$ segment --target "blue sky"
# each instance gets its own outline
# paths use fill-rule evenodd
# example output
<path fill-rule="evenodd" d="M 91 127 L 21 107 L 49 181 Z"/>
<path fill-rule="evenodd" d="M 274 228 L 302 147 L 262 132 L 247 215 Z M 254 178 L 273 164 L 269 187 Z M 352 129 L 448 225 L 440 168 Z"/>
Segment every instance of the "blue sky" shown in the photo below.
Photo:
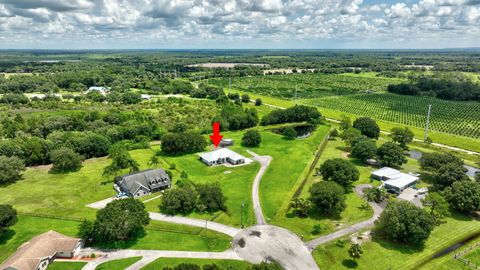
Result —
<path fill-rule="evenodd" d="M 138 49 L 163 48 L 194 49 L 209 48 L 310 48 L 378 48 L 383 49 L 480 47 L 480 0 L 408 0 L 404 1 L 356 0 L 0 0 L 0 49 Z"/>

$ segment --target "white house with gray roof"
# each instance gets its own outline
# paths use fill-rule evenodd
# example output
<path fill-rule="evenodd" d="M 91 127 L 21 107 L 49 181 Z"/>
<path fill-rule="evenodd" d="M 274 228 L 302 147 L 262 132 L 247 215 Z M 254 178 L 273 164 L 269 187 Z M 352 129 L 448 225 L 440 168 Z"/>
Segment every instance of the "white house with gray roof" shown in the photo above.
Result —
<path fill-rule="evenodd" d="M 200 160 L 209 166 L 224 164 L 238 165 L 243 164 L 248 160 L 249 159 L 247 159 L 241 155 L 227 148 L 220 148 L 218 149 L 213 151 L 200 154 Z"/>
<path fill-rule="evenodd" d="M 150 169 L 142 171 L 115 177 L 115 184 L 119 187 L 120 191 L 124 193 L 130 197 L 138 197 L 146 195 L 166 189 L 171 187 L 171 180 L 167 173 L 162 169 Z"/>

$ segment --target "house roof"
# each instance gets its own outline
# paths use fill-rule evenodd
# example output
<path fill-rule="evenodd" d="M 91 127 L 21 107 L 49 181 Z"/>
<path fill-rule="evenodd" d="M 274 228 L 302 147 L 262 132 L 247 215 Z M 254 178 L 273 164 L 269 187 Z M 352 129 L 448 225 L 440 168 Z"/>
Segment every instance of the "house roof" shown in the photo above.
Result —
<path fill-rule="evenodd" d="M 22 270 L 34 270 L 43 258 L 52 256 L 59 252 L 72 252 L 77 246 L 82 239 L 69 237 L 54 231 L 49 231 L 34 237 L 20 246 L 14 254 L 7 259 L 4 263 L 0 265 L 0 269 L 12 268 Z"/>
<path fill-rule="evenodd" d="M 418 177 L 410 174 L 400 173 L 398 174 L 396 174 L 394 178 L 390 180 L 384 181 L 385 185 L 387 185 L 401 189 L 415 182 L 419 179 Z"/>
<path fill-rule="evenodd" d="M 372 172 L 372 175 L 375 175 L 383 178 L 384 177 L 392 178 L 393 175 L 400 174 L 401 172 L 395 169 L 388 167 L 383 167 L 383 168 L 376 170 Z"/>
<path fill-rule="evenodd" d="M 235 160 L 246 159 L 243 156 L 227 148 L 221 148 L 213 151 L 200 154 L 200 157 L 208 162 L 216 161 L 216 160 L 225 158 L 229 158 L 233 160 Z"/>
<path fill-rule="evenodd" d="M 162 187 L 170 185 L 170 178 L 166 172 L 162 169 L 150 169 L 120 176 L 116 177 L 116 182 L 120 183 L 124 187 L 132 194 L 135 194 L 140 188 L 144 188 L 150 190 L 160 187 Z M 158 181 L 163 180 L 165 181 Z"/>
<path fill-rule="evenodd" d="M 93 91 L 91 90 L 96 91 L 102 91 L 109 90 L 109 88 L 101 86 L 100 87 L 98 86 L 93 86 L 89 88 L 88 91 Z"/>

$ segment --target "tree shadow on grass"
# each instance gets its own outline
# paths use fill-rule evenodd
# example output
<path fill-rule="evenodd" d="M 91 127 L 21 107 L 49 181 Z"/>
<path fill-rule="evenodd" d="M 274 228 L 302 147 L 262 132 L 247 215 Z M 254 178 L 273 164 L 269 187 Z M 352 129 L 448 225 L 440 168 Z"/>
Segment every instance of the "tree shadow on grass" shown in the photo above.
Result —
<path fill-rule="evenodd" d="M 346 267 L 347 268 L 356 268 L 358 267 L 358 263 L 355 261 L 351 259 L 345 259 L 342 261 L 342 265 Z"/>
<path fill-rule="evenodd" d="M 0 245 L 4 245 L 5 244 L 11 239 L 15 236 L 16 232 L 13 230 L 10 229 L 2 233 L 0 233 Z"/>
<path fill-rule="evenodd" d="M 424 243 L 417 244 L 413 244 L 401 242 L 395 242 L 386 240 L 377 236 L 373 235 L 373 239 L 372 240 L 377 243 L 384 248 L 389 250 L 393 250 L 399 252 L 403 254 L 411 254 L 418 253 L 424 250 L 425 246 Z"/>
<path fill-rule="evenodd" d="M 137 244 L 139 240 L 146 236 L 147 235 L 144 229 L 140 229 L 133 233 L 132 236 L 127 240 L 122 242 L 108 243 L 110 242 L 95 243 L 93 246 L 100 249 L 127 249 Z"/>

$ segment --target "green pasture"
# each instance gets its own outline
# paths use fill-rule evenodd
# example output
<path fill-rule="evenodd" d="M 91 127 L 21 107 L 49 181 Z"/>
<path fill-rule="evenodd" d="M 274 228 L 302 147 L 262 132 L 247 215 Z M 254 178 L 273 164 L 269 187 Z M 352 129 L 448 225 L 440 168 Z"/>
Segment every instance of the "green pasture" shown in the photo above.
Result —
<path fill-rule="evenodd" d="M 229 248 L 230 244 L 230 237 L 216 232 L 210 231 L 205 232 L 197 228 L 154 221 L 134 239 L 122 245 L 100 245 L 97 247 L 106 248 L 150 249 L 155 249 L 195 251 L 223 251 Z M 19 221 L 0 237 L 0 261 L 4 261 L 9 256 L 14 253 L 19 246 L 33 237 L 39 234 L 52 230 L 56 231 L 69 236 L 76 236 L 81 221 L 65 220 L 27 216 L 19 216 Z"/>
<path fill-rule="evenodd" d="M 86 262 L 73 262 L 57 261 L 52 262 L 54 263 L 49 264 L 49 265 L 47 269 L 50 270 L 81 270 L 86 264 Z"/>
<path fill-rule="evenodd" d="M 348 254 L 349 243 L 342 247 L 335 241 L 326 244 L 318 247 L 313 254 L 321 270 L 322 269 L 345 269 L 349 268 L 362 269 L 416 269 L 424 263 L 428 262 L 431 257 L 436 253 L 470 236 L 480 232 L 480 223 L 473 219 L 460 214 L 452 213 L 451 217 L 447 218 L 444 223 L 435 228 L 430 237 L 422 247 L 417 247 L 387 242 L 382 240 L 375 240 L 364 243 L 362 246 L 364 252 L 361 258 L 357 260 L 356 264 L 351 260 Z M 442 268 L 445 269 L 463 269 L 461 268 Z M 423 268 L 426 269 L 440 269 L 438 268 Z"/>
<path fill-rule="evenodd" d="M 143 257 L 131 257 L 129 258 L 114 260 L 103 263 L 96 267 L 96 270 L 106 270 L 117 269 L 119 270 L 124 269 L 135 263 L 141 259 Z"/>
<path fill-rule="evenodd" d="M 141 269 L 143 270 L 159 270 L 165 267 L 173 267 L 178 265 L 182 263 L 187 263 L 196 264 L 201 266 L 209 264 L 215 264 L 222 269 L 237 270 L 243 270 L 247 268 L 250 264 L 246 262 L 242 261 L 230 260 L 223 260 L 201 259 L 196 259 L 174 258 L 160 258 Z"/>

